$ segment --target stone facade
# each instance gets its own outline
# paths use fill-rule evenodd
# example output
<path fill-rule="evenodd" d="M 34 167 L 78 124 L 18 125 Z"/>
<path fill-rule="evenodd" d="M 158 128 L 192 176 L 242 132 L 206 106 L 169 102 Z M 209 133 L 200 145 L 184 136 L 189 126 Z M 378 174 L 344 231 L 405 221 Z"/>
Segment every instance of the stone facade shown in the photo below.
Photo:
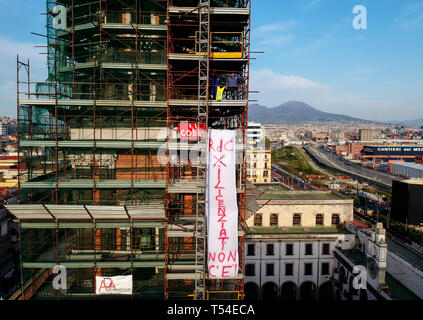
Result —
<path fill-rule="evenodd" d="M 253 148 L 252 150 L 247 150 L 247 178 L 250 182 L 257 183 L 269 183 L 272 181 L 271 174 L 271 149 L 258 149 Z"/>
<path fill-rule="evenodd" d="M 296 300 L 333 299 L 334 292 L 331 280 L 333 276 L 336 263 L 334 253 L 336 247 L 348 249 L 354 247 L 354 235 L 342 231 L 339 226 L 348 221 L 353 219 L 353 200 L 327 192 L 302 192 L 276 191 L 274 192 L 265 192 L 256 200 L 259 209 L 247 219 L 248 232 L 246 238 L 246 262 L 245 286 L 247 299 L 278 300 Z M 294 215 L 300 215 L 300 220 L 294 219 Z"/>
<path fill-rule="evenodd" d="M 294 226 L 294 214 L 300 214 L 301 218 L 300 225 L 304 227 L 315 227 L 317 220 L 319 214 L 323 215 L 322 226 L 330 226 L 338 224 L 345 221 L 349 221 L 353 219 L 353 201 L 349 199 L 339 199 L 337 200 L 258 200 L 257 203 L 261 207 L 255 214 L 262 214 L 262 226 L 266 227 L 271 226 L 271 215 L 276 213 L 278 217 L 277 222 L 279 227 L 290 227 Z M 254 216 L 250 216 L 247 220 L 248 227 L 254 227 Z M 336 219 L 334 215 L 338 215 L 338 219 Z"/>

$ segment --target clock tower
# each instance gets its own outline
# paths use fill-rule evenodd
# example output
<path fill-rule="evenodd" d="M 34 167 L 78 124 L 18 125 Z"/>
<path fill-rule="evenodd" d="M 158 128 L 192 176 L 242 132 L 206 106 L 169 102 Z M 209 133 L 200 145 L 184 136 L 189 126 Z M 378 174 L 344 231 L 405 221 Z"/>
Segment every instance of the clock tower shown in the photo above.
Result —
<path fill-rule="evenodd" d="M 386 231 L 383 227 L 383 223 L 378 223 L 373 226 L 370 239 L 369 239 L 367 255 L 367 265 L 368 281 L 380 290 L 385 286 L 386 259 L 387 253 L 386 235 Z"/>

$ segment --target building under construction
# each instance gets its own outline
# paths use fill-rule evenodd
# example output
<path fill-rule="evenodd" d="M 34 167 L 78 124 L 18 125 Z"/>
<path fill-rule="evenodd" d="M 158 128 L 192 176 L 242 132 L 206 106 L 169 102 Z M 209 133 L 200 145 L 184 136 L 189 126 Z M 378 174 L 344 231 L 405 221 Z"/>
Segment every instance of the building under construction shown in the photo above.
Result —
<path fill-rule="evenodd" d="M 45 35 L 48 70 L 48 80 L 41 82 L 31 80 L 30 62 L 17 59 L 17 94 L 19 151 L 24 157 L 19 174 L 19 204 L 6 207 L 19 223 L 21 279 L 20 288 L 13 299 L 72 298 L 97 299 L 95 276 L 133 275 L 133 299 L 240 299 L 244 297 L 243 284 L 246 177 L 244 148 L 240 150 L 242 160 L 236 166 L 237 196 L 239 211 L 239 276 L 226 280 L 211 280 L 207 271 L 206 192 L 207 180 L 205 161 L 181 160 L 188 149 L 196 151 L 200 159 L 205 156 L 206 141 L 199 132 L 205 128 L 238 130 L 238 146 L 245 145 L 247 120 L 250 46 L 250 2 L 244 0 L 46 0 L 47 31 Z M 53 269 L 57 264 L 67 268 L 67 287 L 58 291 L 53 288 Z M 226 88 L 223 99 L 216 98 L 218 83 Z M 182 133 L 185 125 L 196 138 L 186 138 Z M 229 77 L 237 79 L 236 87 L 228 87 Z"/>

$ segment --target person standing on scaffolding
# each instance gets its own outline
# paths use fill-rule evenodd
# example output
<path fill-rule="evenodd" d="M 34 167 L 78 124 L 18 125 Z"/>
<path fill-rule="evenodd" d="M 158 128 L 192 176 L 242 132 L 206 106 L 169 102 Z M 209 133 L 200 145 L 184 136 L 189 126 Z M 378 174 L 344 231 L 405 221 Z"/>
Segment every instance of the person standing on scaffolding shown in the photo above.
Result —
<path fill-rule="evenodd" d="M 216 100 L 217 94 L 217 87 L 219 86 L 220 82 L 220 78 L 216 75 L 216 71 L 214 70 L 213 70 L 210 77 L 210 96 L 211 100 Z"/>
<path fill-rule="evenodd" d="M 234 73 L 230 73 L 232 74 L 227 78 L 226 83 L 226 100 L 238 100 L 239 98 L 239 87 L 238 82 L 243 80 L 243 77 L 234 74 Z"/>

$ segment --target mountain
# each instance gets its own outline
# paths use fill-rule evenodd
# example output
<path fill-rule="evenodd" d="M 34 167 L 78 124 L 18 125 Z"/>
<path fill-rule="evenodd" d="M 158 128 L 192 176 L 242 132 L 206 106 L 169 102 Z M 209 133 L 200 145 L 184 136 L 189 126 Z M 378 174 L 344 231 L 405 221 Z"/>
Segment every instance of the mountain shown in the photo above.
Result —
<path fill-rule="evenodd" d="M 289 101 L 271 109 L 258 104 L 253 104 L 249 105 L 249 121 L 258 122 L 265 124 L 296 124 L 310 122 L 331 122 L 335 121 L 340 122 L 350 122 L 373 123 L 374 122 L 343 115 L 328 113 L 320 111 L 315 108 L 310 106 L 303 102 L 293 101 Z"/>
<path fill-rule="evenodd" d="M 405 124 L 411 126 L 422 126 L 423 124 L 423 118 L 420 118 L 418 119 L 405 121 Z"/>
<path fill-rule="evenodd" d="M 390 124 L 400 125 L 403 124 L 409 126 L 423 126 L 423 118 L 417 118 L 419 119 L 409 120 L 401 121 L 395 120 L 387 122 Z"/>

